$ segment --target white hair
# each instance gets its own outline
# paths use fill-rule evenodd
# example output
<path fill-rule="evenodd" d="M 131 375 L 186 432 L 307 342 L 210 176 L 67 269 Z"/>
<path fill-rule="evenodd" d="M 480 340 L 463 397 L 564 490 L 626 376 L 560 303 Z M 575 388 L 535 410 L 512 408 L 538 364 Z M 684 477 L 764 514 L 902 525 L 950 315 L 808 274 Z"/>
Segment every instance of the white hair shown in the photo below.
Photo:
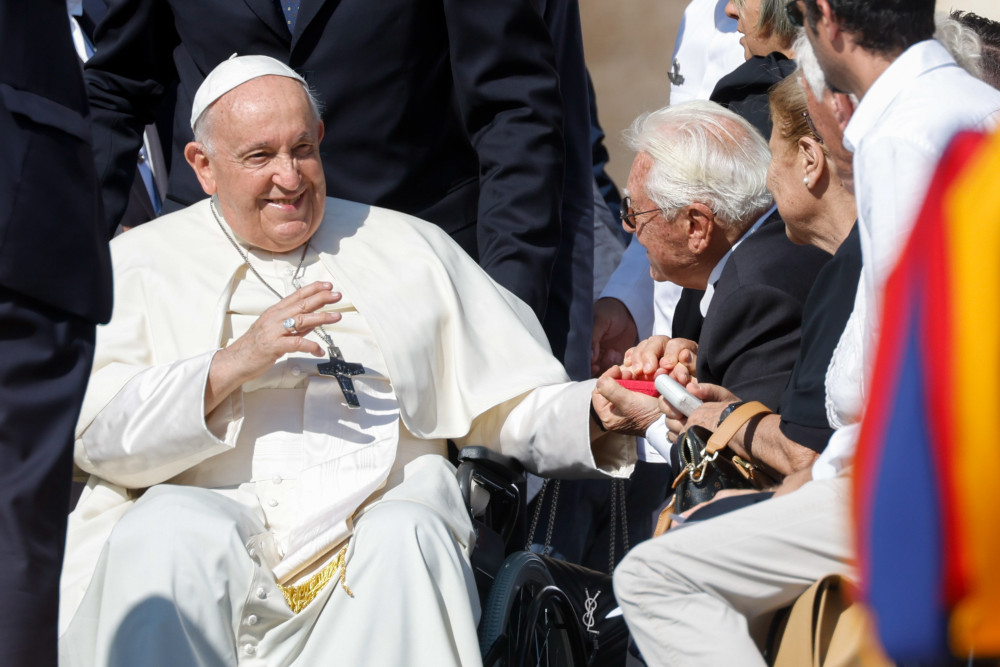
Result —
<path fill-rule="evenodd" d="M 667 107 L 638 117 L 624 135 L 626 142 L 633 151 L 649 154 L 653 164 L 644 182 L 647 195 L 669 220 L 682 208 L 696 202 L 710 207 L 723 226 L 742 232 L 773 205 L 773 199 L 765 184 L 770 155 L 768 145 L 754 127 L 741 117 L 713 102 L 695 100 Z"/>
<path fill-rule="evenodd" d="M 810 42 L 803 31 L 796 39 L 793 47 L 795 54 L 795 60 L 803 77 L 817 100 L 821 99 L 827 86 L 825 76 Z"/>
<path fill-rule="evenodd" d="M 977 33 L 971 28 L 943 13 L 936 13 L 935 18 L 936 29 L 934 36 L 949 52 L 959 65 L 969 73 L 977 78 L 981 78 L 982 43 Z"/>
<path fill-rule="evenodd" d="M 216 100 L 199 116 L 193 127 L 193 136 L 195 141 L 201 144 L 209 155 L 214 155 L 215 151 L 212 139 L 214 135 L 216 110 Z M 303 85 L 312 114 L 317 123 L 321 120 L 323 107 L 313 87 Z"/>

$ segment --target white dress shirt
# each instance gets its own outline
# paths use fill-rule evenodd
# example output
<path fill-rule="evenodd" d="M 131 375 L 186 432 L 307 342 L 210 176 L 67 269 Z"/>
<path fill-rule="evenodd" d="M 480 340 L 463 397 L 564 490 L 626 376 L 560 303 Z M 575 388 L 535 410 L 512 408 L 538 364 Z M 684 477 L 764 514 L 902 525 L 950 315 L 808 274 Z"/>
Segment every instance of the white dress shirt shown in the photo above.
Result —
<path fill-rule="evenodd" d="M 812 469 L 812 479 L 822 479 L 835 477 L 852 465 L 865 399 L 865 361 L 868 312 L 864 282 L 859 280 L 854 307 L 832 356 L 825 379 L 826 396 L 825 405 L 829 424 L 834 430 L 826 446 L 814 463 Z"/>
<path fill-rule="evenodd" d="M 928 40 L 912 45 L 885 70 L 864 95 L 845 130 L 844 146 L 852 151 L 863 262 L 862 279 L 867 288 L 869 321 L 867 345 L 873 345 L 876 337 L 884 284 L 906 241 L 926 193 L 927 186 L 942 153 L 955 133 L 962 129 L 992 126 L 1000 117 L 1000 92 L 965 72 L 938 41 Z"/>
<path fill-rule="evenodd" d="M 853 160 L 863 264 L 855 307 L 832 358 L 826 380 L 828 418 L 836 430 L 811 471 L 814 479 L 832 478 L 852 465 L 866 392 L 874 360 L 884 286 L 903 249 L 924 200 L 929 183 L 939 159 L 956 131 L 991 126 L 1000 118 L 1000 92 L 965 72 L 936 39 L 917 43 L 902 53 L 882 74 L 865 94 L 845 130 L 844 145 L 855 154 Z"/>

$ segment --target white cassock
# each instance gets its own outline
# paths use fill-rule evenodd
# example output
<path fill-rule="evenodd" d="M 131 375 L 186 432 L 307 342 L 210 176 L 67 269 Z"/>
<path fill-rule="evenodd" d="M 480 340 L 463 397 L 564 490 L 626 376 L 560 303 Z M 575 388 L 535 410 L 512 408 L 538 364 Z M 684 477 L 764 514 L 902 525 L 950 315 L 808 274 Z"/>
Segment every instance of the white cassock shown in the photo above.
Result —
<path fill-rule="evenodd" d="M 348 409 L 336 380 L 317 374 L 317 357 L 290 354 L 204 416 L 204 388 L 214 352 L 239 337 L 277 299 L 246 266 L 212 218 L 208 200 L 130 231 L 112 241 L 116 288 L 113 320 L 99 329 L 94 368 L 78 427 L 75 461 L 91 480 L 70 520 L 60 613 L 60 651 L 63 664 L 328 664 L 447 664 L 474 664 L 479 661 L 475 630 L 479 610 L 468 558 L 473 533 L 446 456 L 446 440 L 490 446 L 520 459 L 539 474 L 572 477 L 629 474 L 635 455 L 632 439 L 609 434 L 590 442 L 589 411 L 592 383 L 568 383 L 530 309 L 492 281 L 440 229 L 404 214 L 328 198 L 325 217 L 299 269 L 301 249 L 282 254 L 250 250 L 250 262 L 284 296 L 294 291 L 293 276 L 302 282 L 329 281 L 344 297 L 333 307 L 343 320 L 326 328 L 348 361 L 362 363 L 366 373 L 354 379 L 363 409 Z M 290 610 L 279 588 L 333 577 L 298 614 Z"/>

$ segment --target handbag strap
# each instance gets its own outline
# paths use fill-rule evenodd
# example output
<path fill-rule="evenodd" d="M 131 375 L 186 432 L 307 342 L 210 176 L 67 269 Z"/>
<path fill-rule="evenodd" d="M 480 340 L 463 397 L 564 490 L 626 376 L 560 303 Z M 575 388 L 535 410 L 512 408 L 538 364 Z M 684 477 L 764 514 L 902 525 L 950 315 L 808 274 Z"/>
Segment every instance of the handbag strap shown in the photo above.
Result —
<path fill-rule="evenodd" d="M 709 439 L 706 445 L 706 453 L 710 455 L 726 447 L 728 443 L 741 427 L 755 417 L 762 414 L 769 414 L 773 413 L 768 407 L 758 401 L 751 401 L 745 403 L 737 408 L 722 422 Z"/>

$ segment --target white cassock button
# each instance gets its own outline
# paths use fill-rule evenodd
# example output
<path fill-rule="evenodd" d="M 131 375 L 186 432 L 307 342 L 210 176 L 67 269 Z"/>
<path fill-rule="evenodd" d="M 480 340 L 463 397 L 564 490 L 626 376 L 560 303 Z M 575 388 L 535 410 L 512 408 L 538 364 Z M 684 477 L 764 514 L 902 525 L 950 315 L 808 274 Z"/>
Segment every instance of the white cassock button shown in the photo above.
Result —
<path fill-rule="evenodd" d="M 277 506 L 278 505 L 278 501 L 274 499 L 268 499 L 267 504 L 272 508 Z"/>
<path fill-rule="evenodd" d="M 283 480 L 281 476 L 279 475 L 273 475 L 272 480 L 273 484 L 277 485 L 281 484 Z"/>
<path fill-rule="evenodd" d="M 301 367 L 297 365 L 292 365 L 290 371 L 292 375 L 297 377 L 301 375 L 302 371 Z"/>
<path fill-rule="evenodd" d="M 263 587 L 259 587 L 256 591 L 256 596 L 260 599 L 262 600 L 267 598 L 267 593 L 265 589 Z"/>
<path fill-rule="evenodd" d="M 256 615 L 252 614 L 246 618 L 246 624 L 250 626 L 253 626 L 257 624 L 259 619 Z"/>
<path fill-rule="evenodd" d="M 244 652 L 248 655 L 254 655 L 256 652 L 256 648 L 254 645 L 250 644 L 246 644 L 244 647 Z"/>

